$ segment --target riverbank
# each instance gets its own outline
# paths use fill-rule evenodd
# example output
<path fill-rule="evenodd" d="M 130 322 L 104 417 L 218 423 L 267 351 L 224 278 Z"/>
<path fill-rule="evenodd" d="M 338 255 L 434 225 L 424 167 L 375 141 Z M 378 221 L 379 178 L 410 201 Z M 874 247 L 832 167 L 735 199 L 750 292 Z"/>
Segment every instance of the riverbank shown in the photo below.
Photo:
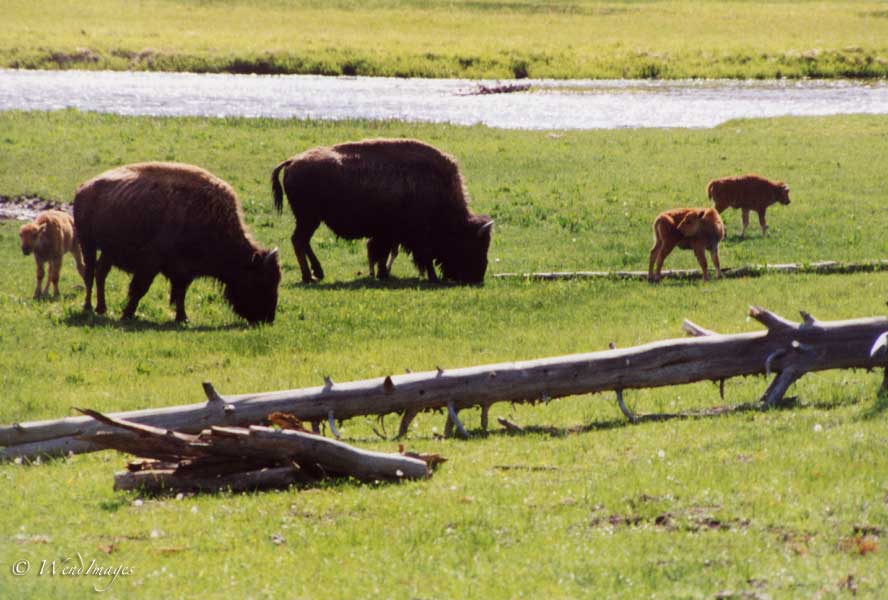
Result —
<path fill-rule="evenodd" d="M 568 2 L 536 2 L 458 1 L 438 4 L 400 0 L 313 2 L 262 2 L 239 0 L 221 3 L 194 3 L 183 0 L 132 2 L 100 0 L 86 4 L 52 0 L 37 5 L 26 0 L 10 0 L 4 4 L 4 34 L 0 40 L 0 67 L 35 69 L 94 69 L 283 74 L 360 75 L 373 76 L 494 79 L 550 78 L 635 79 L 732 78 L 883 78 L 888 76 L 888 10 L 879 2 L 699 2 L 607 3 L 579 0 Z"/>

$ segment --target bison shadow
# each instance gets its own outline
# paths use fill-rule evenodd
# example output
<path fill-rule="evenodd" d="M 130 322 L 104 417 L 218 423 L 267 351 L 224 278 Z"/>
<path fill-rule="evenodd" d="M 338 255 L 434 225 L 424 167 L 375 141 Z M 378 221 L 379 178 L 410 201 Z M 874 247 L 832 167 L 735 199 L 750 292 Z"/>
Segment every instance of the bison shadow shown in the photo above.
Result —
<path fill-rule="evenodd" d="M 137 332 L 142 331 L 185 331 L 202 332 L 252 329 L 251 325 L 245 322 L 241 323 L 231 323 L 223 325 L 195 325 L 187 323 L 179 323 L 173 320 L 165 321 L 152 321 L 139 318 L 128 320 L 122 320 L 118 317 L 103 315 L 99 315 L 89 312 L 77 311 L 68 313 L 60 322 L 72 327 L 111 328 L 127 331 Z"/>
<path fill-rule="evenodd" d="M 377 289 L 383 290 L 388 289 L 398 290 L 405 289 L 424 291 L 431 291 L 461 287 L 477 287 L 483 284 L 470 285 L 449 281 L 430 282 L 425 279 L 418 277 L 399 278 L 391 277 L 382 280 L 372 277 L 364 276 L 353 280 L 335 281 L 329 283 L 322 281 L 309 284 L 298 282 L 290 283 L 288 287 L 305 291 L 354 290 Z"/>

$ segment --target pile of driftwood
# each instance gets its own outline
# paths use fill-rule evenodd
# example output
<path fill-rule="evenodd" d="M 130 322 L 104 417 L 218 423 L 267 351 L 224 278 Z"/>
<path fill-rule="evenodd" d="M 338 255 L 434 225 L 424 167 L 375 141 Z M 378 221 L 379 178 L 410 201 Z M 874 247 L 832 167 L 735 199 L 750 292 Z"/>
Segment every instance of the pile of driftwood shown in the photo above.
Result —
<path fill-rule="evenodd" d="M 305 431 L 293 416 L 277 413 L 270 416 L 270 421 L 286 429 L 252 426 L 248 428 L 232 427 L 212 427 L 196 435 L 172 431 L 112 418 L 90 410 L 80 410 L 106 427 L 85 438 L 101 447 L 127 452 L 143 458 L 128 463 L 128 470 L 115 474 L 115 490 L 139 490 L 151 493 L 238 491 L 287 487 L 294 484 L 311 485 L 328 478 L 352 477 L 365 482 L 415 480 L 429 477 L 434 466 L 445 460 L 439 456 L 402 453 L 388 454 L 367 451 Z"/>
<path fill-rule="evenodd" d="M 725 380 L 739 376 L 776 375 L 760 400 L 764 409 L 778 404 L 791 384 L 807 373 L 824 370 L 886 367 L 888 352 L 871 353 L 877 339 L 888 330 L 888 319 L 883 317 L 836 321 L 820 321 L 802 311 L 803 322 L 792 322 L 761 308 L 751 307 L 749 315 L 767 328 L 762 332 L 721 335 L 685 320 L 683 328 L 694 337 L 660 341 L 633 347 L 534 360 L 425 372 L 342 383 L 326 378 L 323 386 L 265 393 L 220 396 L 209 383 L 203 385 L 208 401 L 196 404 L 115 414 L 111 417 L 174 431 L 197 433 L 212 427 L 242 427 L 263 422 L 273 412 L 288 413 L 318 429 L 325 422 L 338 438 L 337 421 L 360 416 L 397 414 L 401 416 L 398 437 L 405 435 L 413 419 L 422 411 L 446 411 L 445 433 L 468 437 L 458 411 L 480 406 L 482 428 L 486 429 L 489 406 L 497 402 L 532 403 L 573 395 L 611 391 L 629 420 L 636 418 L 622 403 L 625 390 L 676 385 L 709 380 L 719 382 L 723 394 Z M 70 417 L 63 419 L 0 426 L 0 459 L 87 452 L 103 448 L 94 436 L 102 424 L 89 417 Z"/>

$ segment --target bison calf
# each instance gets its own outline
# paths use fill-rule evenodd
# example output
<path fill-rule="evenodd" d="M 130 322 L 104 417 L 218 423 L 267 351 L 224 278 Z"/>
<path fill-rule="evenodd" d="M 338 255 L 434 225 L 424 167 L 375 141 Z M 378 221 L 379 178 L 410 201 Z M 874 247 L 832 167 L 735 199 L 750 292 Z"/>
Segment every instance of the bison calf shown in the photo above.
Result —
<path fill-rule="evenodd" d="M 708 185 L 707 190 L 708 196 L 713 202 L 716 210 L 721 214 L 727 207 L 738 208 L 742 210 L 742 226 L 741 237 L 744 237 L 749 223 L 749 211 L 757 212 L 763 236 L 766 235 L 767 227 L 765 216 L 768 206 L 778 202 L 785 205 L 790 204 L 789 189 L 785 183 L 772 181 L 766 178 L 756 175 L 744 175 L 713 180 Z"/>
<path fill-rule="evenodd" d="M 719 242 L 725 237 L 724 225 L 717 211 L 711 208 L 681 208 L 663 212 L 656 217 L 653 226 L 655 242 L 650 254 L 648 280 L 657 283 L 661 278 L 662 263 L 675 247 L 693 250 L 702 270 L 704 281 L 708 280 L 708 267 L 704 251 L 708 249 L 716 269 L 716 276 L 721 278 L 721 272 L 718 251 Z"/>
<path fill-rule="evenodd" d="M 50 283 L 52 283 L 55 297 L 59 296 L 58 281 L 64 255 L 67 251 L 73 255 L 79 274 L 83 277 L 84 269 L 73 217 L 66 213 L 55 209 L 39 213 L 34 221 L 21 227 L 19 232 L 22 252 L 27 256 L 33 252 L 36 264 L 36 287 L 33 298 L 38 299 L 48 293 Z M 44 266 L 49 262 L 49 277 L 46 282 L 45 288 L 41 289 L 45 271 Z"/>
<path fill-rule="evenodd" d="M 399 246 L 410 253 L 417 268 L 432 281 L 438 280 L 434 266 L 439 265 L 444 278 L 463 283 L 481 283 L 485 274 L 493 221 L 488 216 L 472 214 L 468 207 L 468 197 L 456 161 L 433 147 L 415 140 L 375 139 L 312 149 L 279 163 L 271 173 L 275 208 L 280 213 L 285 192 L 296 221 L 292 242 L 304 282 L 323 279 L 323 270 L 310 245 L 310 238 L 323 222 L 337 235 L 346 239 L 369 238 L 368 254 L 371 270 L 378 265 L 377 276 L 385 277 L 391 265 L 389 258 Z M 283 186 L 278 178 L 283 170 Z"/>
<path fill-rule="evenodd" d="M 224 181 L 199 167 L 174 163 L 141 163 L 124 166 L 106 172 L 80 186 L 74 201 L 74 216 L 84 256 L 86 293 L 84 309 L 91 310 L 91 294 L 94 276 L 97 290 L 96 313 L 106 312 L 104 282 L 113 265 L 132 274 L 127 304 L 122 313 L 123 320 L 134 317 L 138 304 L 158 274 L 163 274 L 171 282 L 170 303 L 175 305 L 177 322 L 187 321 L 184 302 L 187 289 L 195 278 L 212 277 L 222 282 L 225 298 L 237 314 L 252 323 L 273 321 L 276 310 L 280 272 L 276 249 L 268 251 L 258 246 L 246 231 L 240 205 L 233 189 Z"/>

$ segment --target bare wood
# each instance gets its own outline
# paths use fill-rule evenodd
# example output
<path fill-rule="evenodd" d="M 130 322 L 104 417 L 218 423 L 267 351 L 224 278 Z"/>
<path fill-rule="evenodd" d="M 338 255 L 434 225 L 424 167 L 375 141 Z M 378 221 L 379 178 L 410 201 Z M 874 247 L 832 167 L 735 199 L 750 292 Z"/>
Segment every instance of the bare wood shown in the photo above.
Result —
<path fill-rule="evenodd" d="M 191 405 L 120 413 L 111 416 L 146 425 L 192 433 L 213 426 L 241 426 L 260 422 L 274 411 L 290 413 L 302 421 L 324 421 L 332 410 L 340 421 L 358 416 L 442 409 L 452 400 L 455 411 L 501 401 L 522 402 L 607 391 L 657 387 L 781 371 L 792 366 L 802 373 L 830 369 L 886 367 L 888 353 L 870 352 L 876 339 L 888 330 L 888 320 L 883 317 L 842 321 L 817 321 L 815 327 L 792 322 L 755 307 L 751 315 L 768 327 L 769 331 L 665 340 L 627 348 L 508 363 L 416 373 L 293 390 L 219 397 L 223 400 Z M 99 446 L 74 439 L 78 436 L 94 434 L 103 425 L 88 417 L 69 417 L 61 420 L 32 422 L 0 427 L 0 458 L 97 450 Z"/>
<path fill-rule="evenodd" d="M 314 478 L 307 476 L 298 467 L 288 466 L 284 467 L 267 468 L 240 473 L 214 476 L 185 476 L 178 474 L 175 469 L 156 469 L 140 471 L 121 471 L 114 475 L 114 490 L 138 490 L 155 494 L 185 492 L 215 492 L 228 491 L 237 492 L 264 489 L 283 489 L 295 484 L 307 484 L 315 482 Z"/>
<path fill-rule="evenodd" d="M 621 411 L 631 423 L 637 423 L 638 421 L 637 417 L 632 411 L 628 409 L 624 403 L 623 396 L 623 390 L 618 388 L 616 391 L 616 394 L 618 405 Z"/>
<path fill-rule="evenodd" d="M 694 323 L 687 319 L 685 319 L 682 324 L 682 329 L 690 336 L 697 337 L 701 337 L 714 335 L 718 335 L 716 332 L 702 327 Z"/>
<path fill-rule="evenodd" d="M 498 417 L 497 420 L 498 423 L 511 433 L 523 433 L 525 428 L 512 422 L 507 419 L 502 417 Z"/>
<path fill-rule="evenodd" d="M 407 435 L 411 423 L 415 417 L 418 413 L 418 411 L 414 409 L 408 408 L 404 410 L 404 413 L 400 423 L 397 437 L 400 439 Z"/>
<path fill-rule="evenodd" d="M 773 406 L 782 399 L 785 393 L 792 384 L 804 374 L 796 369 L 790 367 L 781 372 L 771 383 L 762 397 L 761 400 L 765 407 L 769 407 Z"/>
<path fill-rule="evenodd" d="M 465 428 L 458 418 L 458 413 L 452 400 L 447 403 L 448 415 L 448 422 L 453 424 L 459 437 L 463 439 L 468 439 L 469 436 Z"/>
<path fill-rule="evenodd" d="M 482 429 L 486 432 L 488 430 L 489 410 L 490 406 L 487 404 L 481 405 L 481 417 L 480 415 Z"/>
<path fill-rule="evenodd" d="M 835 261 L 821 261 L 809 263 L 796 263 L 753 265 L 722 269 L 722 278 L 735 278 L 754 277 L 769 274 L 847 274 L 861 272 L 879 272 L 888 270 L 888 260 L 845 263 Z M 568 272 L 498 273 L 493 277 L 506 279 L 555 280 L 591 279 L 622 279 L 648 281 L 648 271 L 574 271 Z M 661 275 L 663 279 L 696 280 L 703 278 L 700 270 L 673 270 L 663 270 Z"/>

